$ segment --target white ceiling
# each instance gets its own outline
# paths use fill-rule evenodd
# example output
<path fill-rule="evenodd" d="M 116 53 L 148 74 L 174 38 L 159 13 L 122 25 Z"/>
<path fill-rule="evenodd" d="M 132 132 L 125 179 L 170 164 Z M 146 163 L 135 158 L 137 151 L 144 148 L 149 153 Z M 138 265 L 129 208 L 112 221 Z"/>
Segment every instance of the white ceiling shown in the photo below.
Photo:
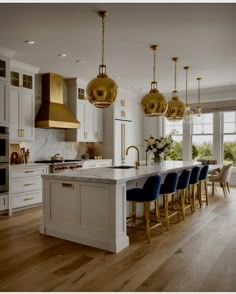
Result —
<path fill-rule="evenodd" d="M 153 59 L 153 54 L 149 46 L 153 44 L 160 44 L 157 53 L 157 73 L 158 87 L 161 92 L 169 92 L 173 89 L 174 79 L 174 64 L 171 57 L 179 57 L 177 76 L 177 90 L 185 90 L 185 75 L 184 66 L 189 65 L 189 89 L 197 89 L 197 77 L 202 77 L 201 88 L 206 88 L 236 85 L 236 4 L 232 3 L 225 4 L 221 3 L 161 3 L 68 3 L 34 3 L 0 3 L 0 46 L 16 51 L 14 58 L 20 61 L 34 65 L 40 68 L 40 73 L 52 72 L 60 74 L 67 78 L 72 77 L 78 77 L 89 80 L 96 76 L 101 59 L 101 18 L 96 14 L 100 10 L 107 10 L 110 15 L 106 18 L 105 51 L 105 60 L 108 75 L 117 81 L 117 84 L 121 87 L 138 89 L 147 92 L 150 88 L 150 83 L 152 79 Z M 35 44 L 30 46 L 25 44 L 24 40 L 34 40 Z M 67 53 L 67 58 L 59 58 L 57 53 Z M 84 60 L 85 64 L 75 63 L 78 59 Z M 116 76 L 121 76 L 118 81 Z"/>

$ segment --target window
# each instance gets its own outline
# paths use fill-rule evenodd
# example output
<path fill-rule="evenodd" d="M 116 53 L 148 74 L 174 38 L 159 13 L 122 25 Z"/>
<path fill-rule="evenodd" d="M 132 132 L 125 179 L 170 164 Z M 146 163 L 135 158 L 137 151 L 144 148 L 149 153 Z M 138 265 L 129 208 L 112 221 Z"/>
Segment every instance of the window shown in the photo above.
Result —
<path fill-rule="evenodd" d="M 176 122 L 168 121 L 166 118 L 165 120 L 165 135 L 167 135 L 171 133 L 172 132 L 174 132 L 174 135 L 172 137 L 174 141 L 174 144 L 170 151 L 170 153 L 166 158 L 166 159 L 173 160 L 182 160 L 183 141 L 183 121 L 174 121 Z"/>
<path fill-rule="evenodd" d="M 224 164 L 234 163 L 233 164 L 233 166 L 236 166 L 236 111 L 232 112 L 224 112 L 223 115 L 223 122 L 224 120 L 223 128 L 223 132 L 224 150 Z"/>
<path fill-rule="evenodd" d="M 213 156 L 213 113 L 206 113 L 208 114 L 203 114 L 199 117 L 195 116 L 193 119 L 192 128 L 192 157 L 194 160 L 199 159 L 204 159 L 209 160 L 214 159 Z"/>

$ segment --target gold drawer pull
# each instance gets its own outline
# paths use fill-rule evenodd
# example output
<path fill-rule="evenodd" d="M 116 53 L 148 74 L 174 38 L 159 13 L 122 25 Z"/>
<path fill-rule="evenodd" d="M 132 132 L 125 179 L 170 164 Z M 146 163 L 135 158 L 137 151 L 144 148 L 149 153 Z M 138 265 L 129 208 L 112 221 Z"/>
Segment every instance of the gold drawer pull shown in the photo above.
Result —
<path fill-rule="evenodd" d="M 23 173 L 33 173 L 35 171 L 26 171 Z"/>
<path fill-rule="evenodd" d="M 28 184 L 24 184 L 24 186 L 29 186 L 34 185 L 30 183 Z"/>
<path fill-rule="evenodd" d="M 72 188 L 73 186 L 73 184 L 67 183 L 62 183 L 62 186 L 65 187 Z"/>
<path fill-rule="evenodd" d="M 33 200 L 34 198 L 35 197 L 31 197 L 29 198 L 24 198 L 24 202 L 25 201 Z"/>
<path fill-rule="evenodd" d="M 121 117 L 126 117 L 126 115 L 125 111 L 121 111 Z"/>

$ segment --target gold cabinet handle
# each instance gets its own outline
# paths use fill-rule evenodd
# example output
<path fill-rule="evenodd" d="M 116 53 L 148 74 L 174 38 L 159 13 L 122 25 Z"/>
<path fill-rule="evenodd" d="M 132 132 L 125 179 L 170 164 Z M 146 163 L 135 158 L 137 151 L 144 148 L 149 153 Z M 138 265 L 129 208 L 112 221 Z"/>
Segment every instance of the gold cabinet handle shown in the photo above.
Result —
<path fill-rule="evenodd" d="M 29 186 L 34 185 L 30 183 L 28 184 L 24 184 L 24 186 Z"/>
<path fill-rule="evenodd" d="M 35 171 L 26 171 L 23 173 L 33 173 Z"/>
<path fill-rule="evenodd" d="M 126 117 L 126 112 L 125 111 L 121 111 L 121 117 Z"/>
<path fill-rule="evenodd" d="M 34 197 L 30 197 L 28 198 L 24 198 L 24 201 L 28 201 L 34 199 Z"/>
<path fill-rule="evenodd" d="M 68 188 L 73 188 L 73 184 L 67 183 L 62 183 L 62 186 Z"/>
<path fill-rule="evenodd" d="M 121 106 L 125 106 L 125 100 L 122 99 L 120 102 Z"/>

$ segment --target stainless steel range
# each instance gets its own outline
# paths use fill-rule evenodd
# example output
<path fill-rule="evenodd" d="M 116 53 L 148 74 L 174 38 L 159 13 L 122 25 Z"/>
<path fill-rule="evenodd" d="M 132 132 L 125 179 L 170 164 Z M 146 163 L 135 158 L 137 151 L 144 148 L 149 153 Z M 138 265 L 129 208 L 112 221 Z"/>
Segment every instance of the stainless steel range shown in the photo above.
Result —
<path fill-rule="evenodd" d="M 66 159 L 68 160 L 49 160 L 35 161 L 35 163 L 45 163 L 49 164 L 49 172 L 52 173 L 58 173 L 63 172 L 67 170 L 73 170 L 77 169 L 82 168 L 82 165 L 83 161 L 81 160 L 72 160 Z"/>

